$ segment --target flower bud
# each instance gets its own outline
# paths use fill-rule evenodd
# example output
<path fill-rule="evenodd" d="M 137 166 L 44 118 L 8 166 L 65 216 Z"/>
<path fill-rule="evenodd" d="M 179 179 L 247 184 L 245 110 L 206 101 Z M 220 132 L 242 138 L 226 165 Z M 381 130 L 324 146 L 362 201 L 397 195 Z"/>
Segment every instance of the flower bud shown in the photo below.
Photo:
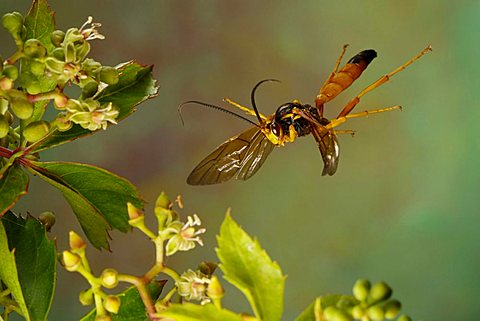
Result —
<path fill-rule="evenodd" d="M 10 127 L 7 119 L 5 115 L 1 114 L 0 115 L 0 138 L 3 138 L 7 136 L 9 132 Z"/>
<path fill-rule="evenodd" d="M 78 61 L 83 61 L 87 55 L 90 51 L 90 45 L 87 41 L 83 41 L 78 44 L 75 45 L 76 55 Z"/>
<path fill-rule="evenodd" d="M 65 64 L 63 61 L 56 58 L 51 57 L 47 57 L 45 60 L 45 66 L 51 71 L 58 74 L 63 74 L 63 73 L 65 69 Z"/>
<path fill-rule="evenodd" d="M 385 314 L 385 318 L 390 319 L 392 319 L 396 317 L 399 313 L 401 309 L 401 303 L 397 300 L 389 300 L 384 306 Z"/>
<path fill-rule="evenodd" d="M 62 62 L 65 61 L 65 55 L 64 48 L 62 47 L 57 47 L 59 48 L 55 48 L 51 53 L 51 56 L 56 59 L 62 61 Z"/>
<path fill-rule="evenodd" d="M 156 209 L 158 207 L 166 209 L 170 209 L 171 207 L 171 203 L 169 199 L 165 193 L 163 192 L 161 192 L 156 201 L 155 205 Z"/>
<path fill-rule="evenodd" d="M 87 83 L 82 84 L 82 98 L 84 99 L 89 98 L 93 96 L 97 93 L 98 89 L 98 83 L 92 79 L 90 77 L 90 81 L 86 82 Z"/>
<path fill-rule="evenodd" d="M 90 75 L 95 74 L 102 66 L 100 63 L 90 58 L 88 58 L 84 60 L 81 65 L 81 69 L 86 72 Z"/>
<path fill-rule="evenodd" d="M 46 231 L 50 231 L 53 225 L 55 224 L 56 220 L 55 215 L 53 212 L 49 211 L 44 211 L 46 212 L 41 213 L 38 218 L 39 220 L 44 226 L 46 230 Z"/>
<path fill-rule="evenodd" d="M 327 321 L 352 321 L 353 319 L 351 316 L 333 306 L 330 306 L 325 309 L 323 313 Z"/>
<path fill-rule="evenodd" d="M 104 299 L 104 306 L 107 311 L 111 313 L 117 314 L 119 310 L 120 306 L 120 300 L 117 296 L 109 295 Z"/>
<path fill-rule="evenodd" d="M 214 272 L 218 266 L 216 263 L 210 262 L 204 262 L 206 261 L 199 263 L 198 269 L 200 272 L 208 276 L 211 276 Z"/>
<path fill-rule="evenodd" d="M 388 299 L 391 295 L 392 293 L 392 289 L 384 282 L 378 282 L 372 286 L 370 293 L 370 298 L 373 302 L 380 301 Z"/>
<path fill-rule="evenodd" d="M 3 74 L 9 78 L 13 81 L 15 81 L 18 77 L 18 70 L 16 66 L 14 65 L 6 65 L 3 70 Z"/>
<path fill-rule="evenodd" d="M 40 82 L 37 80 L 35 80 L 31 82 L 28 87 L 26 87 L 27 92 L 32 95 L 36 95 L 42 92 L 42 88 Z"/>
<path fill-rule="evenodd" d="M 85 306 L 92 305 L 94 302 L 94 298 L 93 293 L 91 289 L 87 289 L 80 292 L 79 296 L 79 300 L 82 305 Z"/>
<path fill-rule="evenodd" d="M 98 315 L 98 313 L 94 320 L 97 321 L 111 321 L 113 320 L 111 316 L 107 314 Z"/>
<path fill-rule="evenodd" d="M 13 88 L 13 80 L 6 76 L 1 76 L 0 79 L 0 89 L 5 91 L 9 90 Z"/>
<path fill-rule="evenodd" d="M 118 284 L 118 272 L 114 269 L 110 268 L 106 268 L 102 273 L 101 278 L 102 286 L 109 289 L 116 287 Z"/>
<path fill-rule="evenodd" d="M 24 129 L 23 134 L 25 138 L 28 142 L 32 142 L 32 143 L 37 141 L 44 137 L 49 131 L 50 129 L 50 123 L 46 121 L 42 120 L 38 121 L 35 121 L 27 125 Z"/>
<path fill-rule="evenodd" d="M 353 288 L 353 294 L 356 299 L 360 301 L 364 301 L 367 297 L 371 287 L 371 285 L 369 281 L 365 279 L 361 279 L 357 280 Z"/>
<path fill-rule="evenodd" d="M 207 293 L 208 297 L 214 300 L 223 298 L 224 294 L 224 289 L 216 276 L 212 276 L 210 280 L 210 282 L 207 288 Z"/>
<path fill-rule="evenodd" d="M 20 97 L 13 97 L 11 100 L 10 107 L 14 115 L 18 117 L 20 119 L 28 119 L 32 116 L 34 108 L 32 103 L 29 102 L 26 98 Z"/>
<path fill-rule="evenodd" d="M 23 24 L 23 16 L 18 12 L 14 12 L 10 13 L 6 13 L 2 18 L 2 23 L 5 29 L 6 29 L 12 34 L 17 34 L 21 31 Z"/>
<path fill-rule="evenodd" d="M 67 43 L 64 49 L 65 57 L 65 62 L 69 63 L 77 61 L 76 60 L 76 55 L 75 48 L 73 43 L 69 42 L 70 43 Z"/>
<path fill-rule="evenodd" d="M 76 232 L 72 231 L 70 231 L 69 234 L 69 245 L 72 252 L 77 252 L 85 249 L 87 244 L 86 243 Z"/>
<path fill-rule="evenodd" d="M 56 126 L 59 131 L 63 132 L 68 130 L 72 128 L 73 126 L 73 122 L 70 121 L 67 114 L 63 112 L 62 112 L 58 114 L 54 121 L 54 125 Z"/>
<path fill-rule="evenodd" d="M 132 203 L 128 202 L 127 205 L 127 209 L 129 217 L 131 220 L 136 219 L 139 217 L 143 217 L 144 216 L 143 212 L 135 207 Z"/>
<path fill-rule="evenodd" d="M 119 78 L 119 74 L 118 70 L 112 67 L 106 66 L 104 66 L 100 71 L 100 80 L 105 83 L 109 85 L 113 85 L 117 83 Z"/>
<path fill-rule="evenodd" d="M 61 93 L 58 93 L 54 98 L 54 104 L 57 109 L 64 109 L 68 102 L 68 97 L 65 95 Z"/>
<path fill-rule="evenodd" d="M 369 307 L 367 311 L 367 314 L 372 321 L 382 321 L 384 318 L 384 311 L 382 307 L 378 305 L 374 305 L 374 306 Z"/>
<path fill-rule="evenodd" d="M 32 38 L 25 41 L 23 50 L 25 55 L 28 57 L 33 58 L 41 58 L 45 56 L 46 54 L 46 49 L 38 39 Z"/>
<path fill-rule="evenodd" d="M 405 315 L 400 316 L 397 320 L 398 321 L 412 321 L 412 320 L 409 316 Z"/>
<path fill-rule="evenodd" d="M 32 74 L 38 77 L 44 75 L 45 67 L 46 67 L 45 64 L 37 61 L 35 61 L 34 60 L 30 62 L 30 70 Z"/>
<path fill-rule="evenodd" d="M 65 32 L 61 30 L 56 30 L 52 32 L 51 36 L 51 40 L 52 42 L 56 47 L 60 47 L 65 37 Z"/>
<path fill-rule="evenodd" d="M 72 272 L 79 270 L 77 269 L 82 265 L 80 256 L 69 251 L 63 251 L 62 258 L 63 256 L 63 262 L 66 270 Z"/>

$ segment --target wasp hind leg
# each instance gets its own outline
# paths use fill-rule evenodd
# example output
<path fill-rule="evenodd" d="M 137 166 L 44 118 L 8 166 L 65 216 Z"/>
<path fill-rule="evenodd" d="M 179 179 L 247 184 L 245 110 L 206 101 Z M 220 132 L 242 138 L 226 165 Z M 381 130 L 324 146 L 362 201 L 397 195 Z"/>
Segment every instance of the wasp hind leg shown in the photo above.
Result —
<path fill-rule="evenodd" d="M 403 107 L 397 105 L 397 106 L 390 107 L 379 109 L 370 110 L 366 110 L 362 112 L 357 113 L 349 114 L 345 116 L 341 116 L 331 120 L 329 124 L 324 127 L 330 128 L 328 129 L 334 128 L 347 121 L 348 119 L 353 118 L 366 117 L 372 114 L 380 113 L 385 112 L 397 110 L 401 110 L 402 108 Z"/>
<path fill-rule="evenodd" d="M 348 115 L 359 102 L 362 97 L 369 92 L 375 89 L 385 83 L 389 81 L 391 77 L 400 72 L 404 70 L 404 69 L 427 53 L 432 50 L 432 47 L 429 45 L 414 57 L 402 65 L 391 72 L 381 77 L 376 81 L 364 89 L 345 106 L 339 114 L 337 118 L 342 117 Z"/>
<path fill-rule="evenodd" d="M 352 137 L 355 136 L 356 132 L 355 130 L 334 130 L 334 132 L 336 135 L 339 134 L 350 134 Z"/>

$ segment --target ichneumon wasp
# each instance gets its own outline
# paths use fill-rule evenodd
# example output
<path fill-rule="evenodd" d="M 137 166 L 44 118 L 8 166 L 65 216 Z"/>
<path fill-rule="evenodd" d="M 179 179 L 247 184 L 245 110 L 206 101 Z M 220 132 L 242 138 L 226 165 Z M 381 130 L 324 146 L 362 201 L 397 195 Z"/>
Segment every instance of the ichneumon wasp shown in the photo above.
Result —
<path fill-rule="evenodd" d="M 292 142 L 298 137 L 312 134 L 319 148 L 324 165 L 322 175 L 333 175 L 337 169 L 339 158 L 339 146 L 336 134 L 343 133 L 355 133 L 351 130 L 336 130 L 335 128 L 351 118 L 364 117 L 371 114 L 402 109 L 397 106 L 354 113 L 350 113 L 365 94 L 384 84 L 394 75 L 403 70 L 432 49 L 430 45 L 415 56 L 393 71 L 381 77 L 363 90 L 343 107 L 338 116 L 332 119 L 328 119 L 323 116 L 324 105 L 350 86 L 362 73 L 377 55 L 376 51 L 371 49 L 362 51 L 353 57 L 339 70 L 340 63 L 348 46 L 344 45 L 332 72 L 320 89 L 315 101 L 315 106 L 301 103 L 297 100 L 280 105 L 274 114 L 266 116 L 259 112 L 255 102 L 255 93 L 259 86 L 268 81 L 279 81 L 274 79 L 266 79 L 257 83 L 251 91 L 251 102 L 253 110 L 227 98 L 224 101 L 257 118 L 258 123 L 222 107 L 197 101 L 188 101 L 180 105 L 179 109 L 186 104 L 193 103 L 216 109 L 230 114 L 245 120 L 254 126 L 240 134 L 231 138 L 219 146 L 199 163 L 188 176 L 187 183 L 191 185 L 205 185 L 221 183 L 233 178 L 245 180 L 254 175 L 265 161 L 275 146 L 284 146 L 285 143 Z"/>

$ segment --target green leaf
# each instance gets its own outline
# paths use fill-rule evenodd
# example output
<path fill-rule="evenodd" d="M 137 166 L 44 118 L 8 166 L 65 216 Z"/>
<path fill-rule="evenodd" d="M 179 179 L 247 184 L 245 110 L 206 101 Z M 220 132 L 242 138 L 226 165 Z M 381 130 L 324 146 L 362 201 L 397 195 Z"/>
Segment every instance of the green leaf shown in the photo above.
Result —
<path fill-rule="evenodd" d="M 163 317 L 177 321 L 241 321 L 244 319 L 240 316 L 228 310 L 216 308 L 213 304 L 199 305 L 194 304 L 190 303 L 185 303 L 183 304 L 175 304 L 171 305 L 168 309 L 159 313 Z"/>
<path fill-rule="evenodd" d="M 139 104 L 148 99 L 156 96 L 158 89 L 156 82 L 152 76 L 152 72 L 153 66 L 144 66 L 133 62 L 129 62 L 116 67 L 120 72 L 118 84 L 108 86 L 101 92 L 97 98 L 103 105 L 112 102 L 119 110 L 119 115 L 116 121 L 120 121 L 135 111 L 135 107 Z M 50 148 L 73 140 L 90 134 L 95 133 L 83 128 L 78 125 L 74 125 L 70 130 L 63 132 L 56 132 L 43 141 L 34 148 L 34 152 L 36 152 Z"/>
<path fill-rule="evenodd" d="M 24 25 L 26 27 L 26 31 L 24 35 L 24 40 L 33 38 L 38 39 L 49 52 L 55 48 L 51 40 L 51 34 L 55 29 L 54 12 L 50 8 L 46 0 L 34 0 L 30 9 L 25 18 Z"/>
<path fill-rule="evenodd" d="M 136 288 L 132 286 L 127 289 L 120 294 L 119 295 L 121 303 L 120 308 L 118 314 L 111 314 L 113 321 L 147 321 L 149 320 L 146 313 L 144 305 Z M 148 287 L 152 300 L 155 301 L 159 297 L 166 282 L 167 281 L 152 281 Z M 79 321 L 94 321 L 96 314 L 96 309 L 95 308 Z"/>
<path fill-rule="evenodd" d="M 19 306 L 26 320 L 29 321 L 32 319 L 29 316 L 28 311 L 18 277 L 17 269 L 15 259 L 14 251 L 10 251 L 8 245 L 8 240 L 6 232 L 1 220 L 0 222 L 0 256 L 2 259 L 0 266 L 0 278 L 2 281 L 8 288 L 11 292 Z"/>
<path fill-rule="evenodd" d="M 228 212 L 220 230 L 220 234 L 217 238 L 218 243 L 217 254 L 221 262 L 220 267 L 224 274 L 224 278 L 244 293 L 253 309 L 256 317 L 264 321 L 275 321 L 280 320 L 283 308 L 283 300 L 285 277 L 277 263 L 272 261 L 265 251 L 261 247 L 257 240 L 252 239 L 231 217 Z"/>
<path fill-rule="evenodd" d="M 53 299 L 56 277 L 56 252 L 54 242 L 48 239 L 44 228 L 39 221 L 31 217 L 24 219 L 9 212 L 0 221 L 0 257 L 2 257 L 2 264 L 0 264 L 0 277 L 11 291 L 21 309 L 26 320 L 39 321 L 45 321 Z"/>
<path fill-rule="evenodd" d="M 143 208 L 144 201 L 141 199 L 135 186 L 125 179 L 103 169 L 89 165 L 76 163 L 58 162 L 32 162 L 31 170 L 52 185 L 60 190 L 70 204 L 89 240 L 95 247 L 108 249 L 108 232 L 110 226 L 123 232 L 130 230 L 128 222 L 127 202 L 131 203 L 138 208 Z"/>
<path fill-rule="evenodd" d="M 27 193 L 29 178 L 19 165 L 16 163 L 9 167 L 0 179 L 0 217 L 6 213 L 19 199 L 21 197 Z"/>

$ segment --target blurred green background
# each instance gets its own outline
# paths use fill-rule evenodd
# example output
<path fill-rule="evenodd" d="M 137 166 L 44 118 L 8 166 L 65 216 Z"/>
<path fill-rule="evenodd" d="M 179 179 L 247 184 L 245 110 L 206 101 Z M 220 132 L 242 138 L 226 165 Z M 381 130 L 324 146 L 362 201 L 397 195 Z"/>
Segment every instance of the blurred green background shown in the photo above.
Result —
<path fill-rule="evenodd" d="M 372 1 L 133 1 L 93 0 L 71 1 L 49 0 L 60 29 L 81 25 L 89 15 L 103 23 L 102 32 L 108 38 L 92 43 L 92 57 L 110 66 L 133 58 L 144 64 L 155 64 L 154 74 L 161 86 L 158 97 L 140 106 L 138 111 L 118 126 L 44 153 L 43 160 L 68 160 L 98 165 L 128 178 L 137 186 L 146 200 L 148 214 L 158 193 L 163 190 L 173 197 L 182 193 L 186 206 L 184 214 L 199 213 L 208 229 L 204 247 L 172 257 L 168 263 L 179 270 L 195 267 L 201 259 L 215 260 L 215 237 L 227 208 L 231 207 L 234 218 L 251 234 L 256 236 L 287 275 L 284 320 L 292 320 L 318 295 L 330 293 L 348 293 L 356 278 L 387 281 L 394 289 L 394 295 L 404 303 L 404 311 L 418 320 L 479 320 L 480 242 L 479 179 L 480 136 L 477 123 L 480 118 L 479 67 L 480 2 L 436 0 Z M 400 104 L 404 110 L 349 121 L 341 128 L 357 130 L 356 137 L 340 136 L 341 158 L 338 172 L 333 177 L 321 177 L 322 160 L 312 137 L 303 138 L 288 146 L 275 150 L 259 172 L 247 182 L 235 181 L 215 186 L 191 187 L 184 182 L 191 169 L 221 142 L 247 128 L 248 124 L 232 117 L 196 106 L 184 108 L 185 127 L 181 125 L 177 112 L 178 103 L 193 99 L 219 104 L 224 96 L 248 105 L 251 87 L 259 80 L 272 77 L 282 80 L 281 84 L 267 84 L 259 91 L 257 104 L 263 113 L 270 114 L 282 103 L 296 99 L 312 104 L 319 87 L 331 71 L 343 43 L 350 43 L 346 59 L 363 49 L 374 48 L 380 55 L 349 90 L 327 105 L 327 115 L 333 118 L 347 101 L 367 85 L 412 57 L 430 43 L 435 50 L 395 77 L 387 84 L 364 97 L 356 111 Z M 126 235 L 113 232 L 112 253 L 89 250 L 93 265 L 98 272 L 110 265 L 131 273 L 143 273 L 153 261 L 153 247 L 137 233 Z M 68 229 L 81 230 L 70 209 L 57 190 L 33 178 L 27 196 L 15 207 L 15 211 L 36 215 L 45 210 L 56 211 L 58 224 L 53 229 L 59 250 L 66 249 Z M 87 287 L 83 278 L 60 269 L 50 320 L 76 320 L 87 311 L 77 300 L 78 292 Z M 245 301 L 237 291 L 228 286 L 225 307 L 250 312 Z M 31 4 L 28 0 L 1 0 L 1 14 L 15 10 L 25 13 Z M 13 52 L 13 43 L 4 30 L 0 34 L 3 57 Z"/>

